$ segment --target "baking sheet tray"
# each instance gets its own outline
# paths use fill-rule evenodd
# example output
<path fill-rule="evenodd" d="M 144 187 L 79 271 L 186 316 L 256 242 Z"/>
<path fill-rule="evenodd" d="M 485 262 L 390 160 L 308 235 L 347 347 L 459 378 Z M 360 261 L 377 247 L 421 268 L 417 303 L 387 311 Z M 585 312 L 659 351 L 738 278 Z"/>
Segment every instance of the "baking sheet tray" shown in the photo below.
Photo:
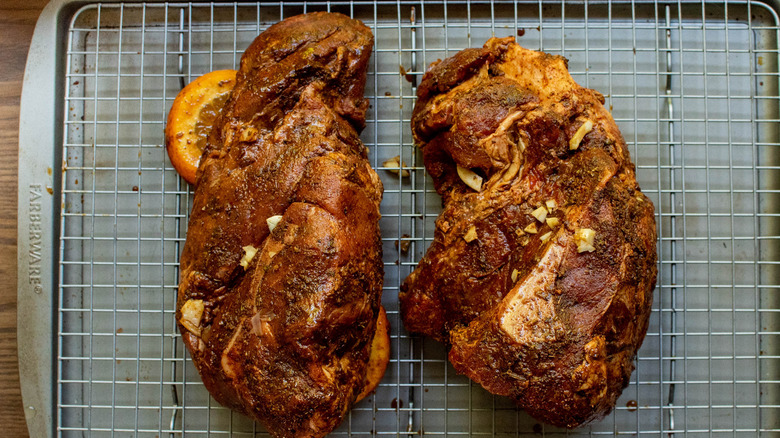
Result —
<path fill-rule="evenodd" d="M 356 406 L 333 436 L 444 436 L 607 435 L 657 436 L 684 435 L 772 436 L 780 432 L 778 397 L 778 188 L 778 17 L 772 6 L 759 2 L 717 2 L 643 3 L 355 2 L 224 3 L 67 3 L 52 5 L 61 30 L 53 48 L 53 96 L 57 109 L 52 116 L 54 144 L 42 158 L 28 142 L 40 128 L 28 122 L 36 111 L 30 79 L 24 86 L 20 165 L 20 281 L 20 319 L 20 345 L 43 340 L 40 355 L 22 354 L 22 380 L 30 428 L 61 436 L 267 436 L 261 426 L 216 404 L 205 390 L 180 341 L 174 320 L 178 257 L 185 237 L 192 192 L 171 167 L 163 146 L 163 127 L 172 100 L 183 84 L 208 71 L 236 67 L 244 49 L 261 30 L 286 17 L 315 10 L 339 11 L 363 20 L 377 37 L 365 92 L 371 103 L 362 137 L 385 187 L 381 224 L 386 272 L 383 299 L 391 324 L 392 361 L 378 391 Z M 649 330 L 636 362 L 636 369 L 614 412 L 601 421 L 572 432 L 543 425 L 453 371 L 440 344 L 405 333 L 398 316 L 397 289 L 430 244 L 440 202 L 414 148 L 409 127 L 415 85 L 429 63 L 495 36 L 515 36 L 523 46 L 566 56 L 575 80 L 602 93 L 628 144 L 641 186 L 655 204 L 659 234 L 659 273 Z M 31 334 L 24 329 L 48 301 L 53 318 L 49 332 Z M 405 179 L 382 168 L 382 162 L 398 154 L 411 174 Z M 52 233 L 37 237 L 45 257 L 34 261 L 36 222 Z M 36 284 L 33 267 L 51 262 L 51 275 Z M 51 362 L 50 386 L 46 386 L 47 347 Z M 33 215 L 42 201 L 52 214 Z M 36 173 L 48 159 L 48 179 Z"/>

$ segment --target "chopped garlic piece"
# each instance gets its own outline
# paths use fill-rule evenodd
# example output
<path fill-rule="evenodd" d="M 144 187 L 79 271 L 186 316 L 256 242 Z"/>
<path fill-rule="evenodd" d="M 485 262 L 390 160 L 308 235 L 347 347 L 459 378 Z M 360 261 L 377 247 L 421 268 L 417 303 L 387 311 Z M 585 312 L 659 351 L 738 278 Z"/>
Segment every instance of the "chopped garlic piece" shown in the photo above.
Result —
<path fill-rule="evenodd" d="M 511 279 L 513 283 L 517 281 L 517 277 L 519 273 L 517 269 L 513 269 L 513 270 L 511 274 Z"/>
<path fill-rule="evenodd" d="M 547 208 L 550 212 L 554 211 L 557 207 L 557 203 L 554 199 L 550 199 L 545 202 Z"/>
<path fill-rule="evenodd" d="M 590 120 L 586 120 L 580 127 L 576 132 L 569 142 L 569 150 L 576 150 L 579 146 L 581 142 L 585 135 L 592 131 L 593 127 L 593 122 Z"/>
<path fill-rule="evenodd" d="M 552 232 L 548 232 L 539 237 L 542 242 L 546 242 L 551 236 Z"/>
<path fill-rule="evenodd" d="M 577 245 L 577 251 L 580 253 L 587 251 L 587 252 L 591 252 L 595 250 L 594 244 L 595 238 L 595 232 L 593 229 L 585 228 L 581 228 L 576 231 L 574 236 L 574 240 Z"/>
<path fill-rule="evenodd" d="M 483 183 L 483 178 L 471 170 L 457 165 L 457 171 L 459 176 L 464 183 L 474 190 L 478 192 L 480 191 Z"/>
<path fill-rule="evenodd" d="M 239 264 L 244 268 L 244 270 L 248 269 L 249 264 L 254 257 L 258 250 L 253 245 L 243 246 L 244 254 Z"/>
<path fill-rule="evenodd" d="M 388 160 L 383 163 L 383 167 L 388 171 L 395 174 L 399 174 L 403 177 L 410 177 L 410 172 L 404 168 L 406 167 L 406 163 L 401 160 L 400 156 L 396 156 Z"/>
<path fill-rule="evenodd" d="M 530 224 L 523 230 L 527 233 L 531 234 L 535 234 L 538 232 L 536 223 L 535 222 Z"/>
<path fill-rule="evenodd" d="M 240 131 L 239 137 L 240 141 L 245 142 L 252 142 L 256 141 L 258 137 L 258 133 L 257 129 L 252 126 L 244 126 Z"/>
<path fill-rule="evenodd" d="M 470 243 L 471 242 L 477 238 L 477 236 L 476 229 L 474 225 L 472 225 L 463 237 L 465 241 Z"/>
<path fill-rule="evenodd" d="M 557 227 L 560 223 L 559 219 L 556 217 L 548 217 L 546 220 L 547 225 L 551 228 L 553 228 Z"/>
<path fill-rule="evenodd" d="M 199 299 L 195 300 L 192 299 L 185 302 L 181 309 L 182 316 L 179 321 L 187 330 L 200 337 L 201 331 L 200 324 L 203 312 L 205 307 L 203 301 Z"/>
<path fill-rule="evenodd" d="M 267 224 L 270 232 L 274 232 L 273 231 L 278 224 L 282 218 L 282 216 L 280 215 L 276 215 L 270 217 L 266 219 Z"/>
<path fill-rule="evenodd" d="M 539 222 L 545 222 L 548 213 L 547 209 L 543 206 L 541 206 L 535 210 L 531 213 Z"/>

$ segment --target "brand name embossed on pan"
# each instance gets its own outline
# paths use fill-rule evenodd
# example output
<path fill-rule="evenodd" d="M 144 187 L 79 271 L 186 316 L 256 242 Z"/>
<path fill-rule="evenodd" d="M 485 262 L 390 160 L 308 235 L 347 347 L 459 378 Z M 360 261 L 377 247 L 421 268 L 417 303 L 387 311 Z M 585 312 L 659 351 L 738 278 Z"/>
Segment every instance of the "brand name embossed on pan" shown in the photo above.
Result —
<path fill-rule="evenodd" d="M 29 245 L 30 243 L 29 253 L 28 274 L 29 282 L 33 287 L 35 293 L 42 293 L 41 276 L 41 260 L 42 228 L 41 205 L 40 201 L 42 194 L 42 186 L 39 184 L 30 184 L 29 189 L 29 203 L 28 207 L 29 225 Z"/>

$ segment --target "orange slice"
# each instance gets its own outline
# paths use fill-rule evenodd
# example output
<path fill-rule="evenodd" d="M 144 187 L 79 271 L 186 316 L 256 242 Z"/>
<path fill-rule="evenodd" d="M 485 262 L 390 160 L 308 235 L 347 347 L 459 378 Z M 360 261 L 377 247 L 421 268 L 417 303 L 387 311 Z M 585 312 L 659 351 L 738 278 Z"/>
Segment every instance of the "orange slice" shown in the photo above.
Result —
<path fill-rule="evenodd" d="M 385 373 L 389 361 L 390 351 L 389 325 L 385 309 L 380 307 L 375 335 L 372 342 L 365 381 L 365 385 L 361 393 L 357 397 L 356 402 L 360 401 L 376 389 Z"/>
<path fill-rule="evenodd" d="M 221 70 L 211 72 L 199 77 L 182 89 L 176 97 L 169 113 L 165 130 L 165 137 L 166 149 L 172 164 L 178 173 L 189 183 L 195 184 L 197 168 L 211 128 L 235 84 L 236 70 Z"/>

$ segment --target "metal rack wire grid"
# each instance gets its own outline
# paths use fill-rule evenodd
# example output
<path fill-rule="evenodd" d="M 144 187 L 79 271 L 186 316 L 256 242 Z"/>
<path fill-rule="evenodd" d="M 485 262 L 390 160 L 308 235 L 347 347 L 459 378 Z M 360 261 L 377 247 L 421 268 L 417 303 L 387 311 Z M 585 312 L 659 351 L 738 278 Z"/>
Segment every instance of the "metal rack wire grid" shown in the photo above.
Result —
<path fill-rule="evenodd" d="M 377 37 L 365 92 L 371 103 L 362 137 L 385 186 L 381 223 L 386 273 L 383 301 L 391 320 L 392 360 L 378 391 L 357 405 L 333 436 L 448 435 L 506 437 L 526 435 L 775 436 L 780 432 L 778 245 L 780 234 L 780 168 L 778 134 L 778 15 L 763 2 L 522 3 L 478 2 L 335 1 L 324 3 L 186 3 L 90 4 L 79 9 L 70 20 L 64 76 L 65 102 L 58 308 L 56 379 L 56 429 L 59 436 L 267 436 L 261 426 L 216 404 L 205 390 L 180 341 L 174 318 L 178 258 L 185 235 L 192 190 L 172 169 L 162 144 L 166 113 L 182 85 L 210 70 L 236 67 L 245 48 L 259 32 L 285 17 L 316 10 L 339 11 L 363 20 Z M 538 423 L 503 398 L 495 397 L 452 370 L 441 344 L 406 334 L 398 316 L 397 289 L 430 244 L 440 203 L 412 141 L 408 122 L 415 100 L 415 85 L 429 63 L 467 47 L 479 46 L 492 36 L 514 36 L 524 46 L 566 56 L 576 81 L 602 92 L 628 144 L 642 188 L 655 203 L 659 236 L 659 274 L 650 326 L 629 384 L 611 415 L 582 429 L 567 431 Z M 408 177 L 387 171 L 382 163 L 399 155 Z"/>

